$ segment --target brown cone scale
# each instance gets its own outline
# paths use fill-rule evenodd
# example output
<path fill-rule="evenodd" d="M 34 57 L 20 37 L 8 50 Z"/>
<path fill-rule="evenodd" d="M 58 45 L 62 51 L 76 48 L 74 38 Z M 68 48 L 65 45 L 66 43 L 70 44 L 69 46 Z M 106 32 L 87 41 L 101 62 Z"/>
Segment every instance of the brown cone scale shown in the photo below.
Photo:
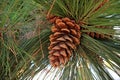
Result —
<path fill-rule="evenodd" d="M 65 65 L 69 60 L 72 55 L 72 51 L 76 49 L 76 46 L 80 44 L 80 38 L 81 36 L 80 27 L 79 25 L 75 23 L 75 21 L 70 19 L 66 17 L 67 18 L 61 18 L 52 16 L 52 18 L 47 19 L 52 23 L 54 23 L 54 26 L 51 27 L 51 31 L 53 32 L 50 36 L 50 46 L 48 47 L 49 51 L 49 58 L 48 56 L 51 65 L 54 67 L 59 67 L 61 65 Z"/>

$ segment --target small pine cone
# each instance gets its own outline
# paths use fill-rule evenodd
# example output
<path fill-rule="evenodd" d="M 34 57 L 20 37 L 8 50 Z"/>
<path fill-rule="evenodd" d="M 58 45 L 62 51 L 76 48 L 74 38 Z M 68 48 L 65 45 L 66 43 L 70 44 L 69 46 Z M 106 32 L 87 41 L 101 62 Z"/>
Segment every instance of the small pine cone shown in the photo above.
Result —
<path fill-rule="evenodd" d="M 94 38 L 99 38 L 103 39 L 107 37 L 112 37 L 110 35 L 102 34 L 94 32 L 87 32 L 85 33 Z M 95 28 L 103 28 L 103 29 L 107 27 L 103 26 L 98 26 Z"/>
<path fill-rule="evenodd" d="M 103 63 L 104 62 L 102 57 L 98 55 L 96 55 L 96 60 L 97 58 L 98 63 Z"/>
<path fill-rule="evenodd" d="M 102 57 L 97 54 L 93 53 L 92 54 L 93 58 L 94 56 L 95 62 L 97 59 L 97 62 L 101 64 L 102 63 L 104 62 Z"/>
<path fill-rule="evenodd" d="M 93 32 L 88 32 L 85 34 L 87 34 L 93 38 L 99 38 L 104 39 L 105 38 L 105 34 L 101 34 Z"/>
<path fill-rule="evenodd" d="M 95 61 L 95 62 L 100 64 L 104 63 L 104 59 L 99 55 L 95 53 L 92 52 L 92 53 L 87 54 L 87 56 L 91 56 L 91 59 Z M 85 57 L 83 52 L 82 56 L 86 58 L 87 58 L 85 54 Z"/>
<path fill-rule="evenodd" d="M 53 33 L 53 34 L 50 35 L 50 46 L 47 48 L 50 50 L 49 53 L 49 58 L 48 56 L 51 65 L 54 67 L 59 67 L 61 65 L 65 65 L 69 60 L 72 55 L 72 51 L 76 49 L 76 46 L 80 44 L 80 36 L 81 38 L 80 26 L 76 24 L 74 20 L 70 20 L 69 18 L 59 18 L 55 20 L 54 23 L 54 27 L 53 25 L 51 29 Z"/>

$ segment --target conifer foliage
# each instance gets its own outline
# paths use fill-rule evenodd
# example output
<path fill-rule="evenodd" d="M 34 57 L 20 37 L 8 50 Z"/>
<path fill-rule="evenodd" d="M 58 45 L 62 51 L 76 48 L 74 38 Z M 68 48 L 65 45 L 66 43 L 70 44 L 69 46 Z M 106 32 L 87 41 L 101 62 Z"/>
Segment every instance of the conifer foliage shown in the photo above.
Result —
<path fill-rule="evenodd" d="M 109 72 L 110 70 L 120 76 L 119 69 L 120 71 L 120 37 L 119 39 L 120 33 L 119 29 L 120 23 L 120 0 L 0 0 L 0 79 L 5 80 L 31 80 L 38 75 L 39 75 L 40 80 L 48 80 L 49 77 L 52 80 L 114 80 L 114 76 Z"/>

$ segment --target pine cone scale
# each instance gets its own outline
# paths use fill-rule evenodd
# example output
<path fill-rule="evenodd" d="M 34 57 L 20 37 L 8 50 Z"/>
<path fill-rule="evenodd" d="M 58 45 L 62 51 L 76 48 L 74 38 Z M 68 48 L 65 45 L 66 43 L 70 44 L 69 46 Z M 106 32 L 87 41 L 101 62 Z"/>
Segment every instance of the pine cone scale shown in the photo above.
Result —
<path fill-rule="evenodd" d="M 73 42 L 73 40 L 67 35 L 66 35 L 62 37 L 66 38 L 65 39 L 71 42 Z"/>
<path fill-rule="evenodd" d="M 60 54 L 65 57 L 67 57 L 66 51 L 64 49 L 60 51 Z"/>

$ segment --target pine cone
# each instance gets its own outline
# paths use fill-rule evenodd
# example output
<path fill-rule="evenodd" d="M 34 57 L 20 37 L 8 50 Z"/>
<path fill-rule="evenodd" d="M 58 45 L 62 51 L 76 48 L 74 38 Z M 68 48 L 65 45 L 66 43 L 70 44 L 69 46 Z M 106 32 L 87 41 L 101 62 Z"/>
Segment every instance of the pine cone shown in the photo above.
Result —
<path fill-rule="evenodd" d="M 94 58 L 95 62 L 97 60 L 98 63 L 102 64 L 104 62 L 102 57 L 97 54 L 93 53 L 91 53 Z"/>
<path fill-rule="evenodd" d="M 87 34 L 92 37 L 95 38 L 99 38 L 104 39 L 105 37 L 105 35 L 103 34 L 101 34 L 93 32 L 88 32 L 85 34 Z"/>
<path fill-rule="evenodd" d="M 76 49 L 76 46 L 80 44 L 80 36 L 81 38 L 80 26 L 76 24 L 74 20 L 70 20 L 69 18 L 58 18 L 58 17 L 53 21 L 54 23 L 54 27 L 53 25 L 51 29 L 53 33 L 53 34 L 50 35 L 50 46 L 47 48 L 51 51 L 49 51 L 49 56 L 50 64 L 54 67 L 59 67 L 61 65 L 65 65 L 69 60 L 72 55 L 72 51 Z M 54 16 L 52 19 L 55 18 Z"/>
<path fill-rule="evenodd" d="M 110 37 L 112 36 L 109 35 L 96 33 L 97 32 L 87 32 L 85 33 L 94 38 L 99 38 L 103 39 L 107 37 L 105 36 Z M 103 28 L 103 29 L 107 27 L 103 26 L 95 26 L 98 28 Z"/>

